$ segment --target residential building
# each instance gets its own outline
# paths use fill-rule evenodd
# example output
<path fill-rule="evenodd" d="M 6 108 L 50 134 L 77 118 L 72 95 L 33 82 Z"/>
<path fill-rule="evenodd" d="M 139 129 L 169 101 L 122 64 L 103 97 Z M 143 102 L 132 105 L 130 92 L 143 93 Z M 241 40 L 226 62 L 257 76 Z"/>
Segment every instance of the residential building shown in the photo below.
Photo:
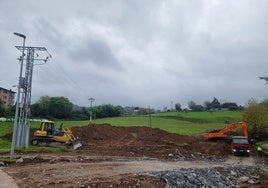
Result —
<path fill-rule="evenodd" d="M 10 89 L 10 90 L 0 87 L 0 100 L 4 107 L 4 108 L 8 108 L 9 106 L 14 104 L 15 92 Z"/>

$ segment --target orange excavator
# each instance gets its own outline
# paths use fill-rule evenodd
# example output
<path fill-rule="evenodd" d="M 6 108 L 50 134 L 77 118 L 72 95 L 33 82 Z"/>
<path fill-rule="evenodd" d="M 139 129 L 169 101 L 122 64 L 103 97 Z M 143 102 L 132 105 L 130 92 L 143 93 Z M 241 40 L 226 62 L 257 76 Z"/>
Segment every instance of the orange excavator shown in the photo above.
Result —
<path fill-rule="evenodd" d="M 232 140 L 231 141 L 231 149 L 233 154 L 236 155 L 244 155 L 249 156 L 250 152 L 249 147 L 250 149 L 250 146 L 248 140 L 248 131 L 247 126 L 245 122 L 238 122 L 240 123 L 232 124 L 227 124 L 225 128 L 219 130 L 215 130 L 208 132 L 206 132 L 203 136 L 208 140 L 228 139 Z M 234 129 L 241 129 L 242 131 L 243 136 L 229 136 L 228 133 Z"/>
<path fill-rule="evenodd" d="M 218 130 L 214 130 L 209 132 L 203 133 L 205 134 L 203 136 L 208 140 L 225 139 L 227 139 L 230 137 L 226 134 L 235 129 L 241 129 L 244 137 L 248 137 L 248 131 L 247 126 L 245 122 L 238 122 L 240 123 L 232 124 L 227 124 L 225 128 Z"/>

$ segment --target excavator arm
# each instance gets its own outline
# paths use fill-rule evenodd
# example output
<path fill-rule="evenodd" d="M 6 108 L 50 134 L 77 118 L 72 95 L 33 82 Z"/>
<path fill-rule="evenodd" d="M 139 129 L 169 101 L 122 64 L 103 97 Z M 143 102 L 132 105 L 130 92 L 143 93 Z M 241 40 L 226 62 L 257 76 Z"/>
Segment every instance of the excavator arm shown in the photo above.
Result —
<path fill-rule="evenodd" d="M 207 140 L 212 139 L 223 139 L 228 137 L 227 133 L 228 133 L 234 129 L 241 129 L 242 131 L 243 136 L 248 137 L 248 133 L 247 126 L 245 122 L 238 122 L 240 123 L 232 124 L 227 124 L 225 128 L 215 131 L 206 132 L 204 135 L 204 136 Z"/>

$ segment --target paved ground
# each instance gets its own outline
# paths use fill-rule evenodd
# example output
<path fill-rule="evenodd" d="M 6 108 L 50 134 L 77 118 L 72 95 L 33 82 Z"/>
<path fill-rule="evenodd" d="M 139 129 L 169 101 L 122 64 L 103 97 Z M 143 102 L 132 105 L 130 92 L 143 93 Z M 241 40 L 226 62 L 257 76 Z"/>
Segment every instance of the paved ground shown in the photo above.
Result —
<path fill-rule="evenodd" d="M 0 188 L 18 188 L 17 184 L 15 183 L 14 179 L 13 179 L 8 175 L 4 172 L 3 172 L 1 168 L 0 169 Z"/>
<path fill-rule="evenodd" d="M 217 187 L 225 187 L 219 185 L 230 185 L 231 181 L 234 186 L 259 188 L 268 187 L 267 179 L 268 175 L 267 171 L 260 171 L 257 165 L 260 166 L 258 158 L 254 156 L 248 157 L 236 157 L 231 155 L 223 160 L 210 159 L 202 160 L 195 159 L 193 160 L 169 160 L 155 159 L 144 157 L 105 156 L 97 156 L 83 155 L 72 152 L 68 153 L 48 153 L 40 154 L 31 160 L 28 152 L 24 162 L 11 164 L 7 167 L 3 168 L 0 177 L 4 179 L 5 184 L 0 185 L 0 188 L 20 187 L 21 188 L 41 188 L 84 187 L 102 188 L 113 187 L 141 187 L 166 188 L 168 184 L 174 187 L 181 187 L 173 184 L 175 182 L 180 182 L 185 180 L 181 177 L 190 177 L 188 187 L 201 185 L 195 181 L 195 179 L 200 180 L 206 180 L 202 185 L 214 185 Z M 10 178 L 3 172 L 6 172 L 13 177 L 17 184 L 10 184 Z M 240 177 L 250 179 L 245 182 L 240 182 Z M 264 165 L 262 168 L 266 168 Z M 1 179 L 0 182 L 3 183 Z"/>

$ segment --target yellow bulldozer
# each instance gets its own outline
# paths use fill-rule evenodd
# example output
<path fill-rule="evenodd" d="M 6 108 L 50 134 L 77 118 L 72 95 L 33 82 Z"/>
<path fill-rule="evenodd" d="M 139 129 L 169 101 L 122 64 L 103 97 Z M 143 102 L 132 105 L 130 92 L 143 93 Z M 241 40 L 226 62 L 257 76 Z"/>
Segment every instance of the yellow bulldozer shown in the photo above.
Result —
<path fill-rule="evenodd" d="M 38 145 L 42 143 L 49 144 L 53 142 L 62 143 L 66 144 L 67 147 L 72 147 L 70 148 L 76 149 L 82 146 L 82 145 L 79 139 L 74 136 L 72 132 L 69 128 L 62 128 L 62 123 L 59 129 L 57 129 L 55 123 L 52 121 L 46 120 L 42 120 L 41 123 L 40 128 L 34 132 L 33 137 L 31 140 L 31 144 L 34 145 Z"/>

